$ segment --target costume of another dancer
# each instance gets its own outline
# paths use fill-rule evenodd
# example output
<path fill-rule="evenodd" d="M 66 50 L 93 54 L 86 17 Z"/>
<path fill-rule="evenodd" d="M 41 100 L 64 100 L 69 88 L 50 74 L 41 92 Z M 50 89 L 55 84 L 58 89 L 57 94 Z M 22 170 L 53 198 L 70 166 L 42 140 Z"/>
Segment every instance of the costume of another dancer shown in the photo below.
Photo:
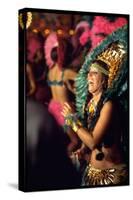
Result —
<path fill-rule="evenodd" d="M 65 39 L 59 38 L 58 40 L 56 33 L 51 33 L 46 40 L 45 46 L 45 50 L 46 60 L 49 67 L 48 78 L 48 85 L 50 86 L 52 94 L 52 98 L 49 104 L 49 112 L 54 116 L 57 121 L 59 125 L 63 126 L 64 124 L 64 118 L 61 114 L 63 105 L 64 105 L 64 101 L 65 102 L 73 103 L 70 101 L 69 94 L 69 90 L 73 91 L 73 87 L 71 87 L 71 85 L 70 81 L 74 81 L 75 78 L 77 74 L 75 71 L 70 69 L 71 68 L 66 68 L 68 63 L 69 63 L 69 55 L 72 51 L 70 50 L 71 46 L 71 44 Z M 72 130 L 67 130 L 67 134 L 70 139 L 70 141 L 67 148 L 69 156 L 71 153 L 77 146 L 79 142 L 78 137 L 74 134 Z"/>
<path fill-rule="evenodd" d="M 49 69 L 53 69 L 51 68 L 54 67 L 55 64 L 51 57 L 51 53 L 53 48 L 58 47 L 58 41 L 56 33 L 54 33 L 54 32 L 50 34 L 47 38 L 45 42 L 44 48 L 46 61 L 49 68 Z M 64 119 L 62 115 L 60 114 L 62 110 L 62 106 L 61 103 L 53 98 L 52 98 L 49 104 L 49 109 L 50 113 L 52 113 L 57 121 L 59 125 L 64 125 Z M 62 69 L 60 69 L 61 73 L 62 73 L 61 78 L 61 80 L 50 80 L 49 77 L 47 82 L 50 87 L 54 86 L 55 87 L 63 87 L 64 84 L 63 79 L 64 73 Z"/>
<path fill-rule="evenodd" d="M 90 19 L 81 21 L 78 23 L 75 29 L 75 33 L 73 37 L 72 38 L 72 43 L 74 47 L 74 50 L 72 54 L 73 57 L 72 66 L 77 69 L 78 72 L 79 70 L 83 64 L 85 56 L 87 55 L 87 53 L 94 49 L 94 48 L 110 34 L 118 28 L 119 28 L 127 24 L 127 22 L 126 18 L 122 17 L 118 17 L 112 21 L 107 18 L 108 17 L 102 16 L 96 16 L 92 19 L 91 17 L 91 21 L 90 23 Z"/>
<path fill-rule="evenodd" d="M 65 121 L 68 126 L 72 128 L 75 133 L 82 141 L 84 145 L 89 151 L 90 159 L 86 165 L 84 172 L 83 170 L 82 186 L 90 186 L 113 185 L 128 185 L 128 157 L 124 157 L 124 153 L 128 156 L 128 147 L 124 146 L 125 142 L 124 137 L 126 134 L 128 139 L 128 128 L 123 128 L 129 125 L 121 122 L 124 116 L 128 111 L 128 48 L 128 26 L 123 26 L 111 34 L 92 51 L 87 55 L 84 63 L 76 79 L 76 99 L 77 111 L 75 114 L 68 103 L 65 105 L 63 111 L 63 116 L 65 117 Z M 97 93 L 93 90 L 96 88 Z M 124 112 L 124 115 L 120 114 Z"/>
<path fill-rule="evenodd" d="M 87 53 L 90 46 L 90 42 L 89 38 L 90 36 L 89 32 L 90 34 L 90 30 L 89 23 L 86 21 L 80 21 L 77 25 L 75 29 L 75 33 L 71 39 L 72 40 L 72 44 L 74 48 L 73 53 L 72 51 L 72 55 L 73 59 L 71 64 L 74 69 L 76 69 L 76 71 L 80 71 L 79 70 L 81 67 L 84 61 L 84 57 L 86 56 L 86 52 Z"/>
<path fill-rule="evenodd" d="M 114 20 L 110 21 L 107 17 L 103 16 L 95 16 L 93 20 L 87 24 L 87 20 L 85 23 L 85 21 L 81 22 L 77 25 L 76 30 L 78 30 L 80 28 L 84 27 L 84 31 L 85 30 L 82 34 L 79 39 L 81 45 L 85 45 L 90 39 L 91 44 L 91 48 L 88 49 L 88 52 L 92 51 L 97 45 L 105 39 L 108 35 L 112 33 L 117 29 L 127 24 L 127 19 L 124 17 L 118 17 Z"/>
<path fill-rule="evenodd" d="M 44 47 L 45 53 L 46 61 L 49 68 L 48 79 L 47 83 L 51 88 L 53 95 L 53 97 L 49 104 L 49 110 L 54 116 L 59 124 L 60 125 L 64 125 L 64 118 L 61 114 L 62 108 L 62 106 L 65 101 L 69 101 L 68 95 L 67 92 L 67 80 L 69 79 L 74 81 L 75 76 L 76 78 L 77 73 L 70 69 L 67 69 L 63 67 L 66 66 L 68 62 L 66 58 L 69 58 L 70 51 L 67 51 L 68 45 L 67 41 L 64 39 L 60 39 L 58 38 L 56 33 L 54 32 L 47 37 Z M 52 56 L 51 54 L 53 53 L 54 55 Z M 57 93 L 56 94 L 56 95 L 53 94 Z M 54 57 L 56 58 L 51 58 Z M 55 79 L 52 78 L 54 77 Z"/>

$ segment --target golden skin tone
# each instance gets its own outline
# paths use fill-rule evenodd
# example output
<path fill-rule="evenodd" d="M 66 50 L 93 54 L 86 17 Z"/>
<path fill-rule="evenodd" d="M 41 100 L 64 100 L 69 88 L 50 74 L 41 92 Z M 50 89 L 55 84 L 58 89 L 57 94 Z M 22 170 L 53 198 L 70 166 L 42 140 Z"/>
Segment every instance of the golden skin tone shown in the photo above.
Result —
<path fill-rule="evenodd" d="M 32 69 L 31 65 L 29 64 L 27 64 L 26 67 L 26 71 L 29 82 L 29 86 L 30 88 L 28 93 L 27 96 L 30 96 L 34 94 L 36 90 L 37 86 L 36 88 L 36 83 Z"/>
<path fill-rule="evenodd" d="M 91 67 L 89 72 L 88 75 L 88 90 L 93 96 L 93 98 L 97 98 L 96 97 L 98 98 L 97 101 L 100 99 L 97 97 L 100 97 L 102 93 L 103 89 L 103 85 L 104 81 L 102 74 L 103 73 L 100 73 L 98 69 L 94 67 Z"/>
<path fill-rule="evenodd" d="M 87 146 L 91 151 L 91 152 L 88 159 L 90 160 L 90 165 L 91 163 L 93 167 L 103 169 L 113 167 L 114 165 L 122 162 L 121 156 L 120 152 L 118 148 L 120 137 L 120 128 L 119 117 L 117 112 L 117 108 L 115 106 L 111 101 L 107 101 L 103 106 L 100 112 L 100 115 L 98 120 L 93 130 L 94 131 L 90 133 L 87 129 L 83 127 L 79 128 L 77 132 L 75 133 L 80 139 L 83 143 L 81 149 L 85 146 Z M 103 91 L 104 77 L 102 73 L 97 69 L 99 68 L 91 68 L 90 66 L 90 70 L 88 74 L 88 84 L 89 82 L 88 91 L 92 94 L 92 98 L 94 101 L 96 105 L 100 99 L 101 96 Z M 113 144 L 109 147 L 102 147 L 102 152 L 104 153 L 104 157 L 103 160 L 96 160 L 96 156 L 99 151 L 96 146 L 100 144 L 104 141 L 104 137 L 109 134 L 107 133 L 111 130 L 113 130 L 113 134 L 114 140 Z M 65 102 L 62 114 L 65 117 L 70 114 L 75 112 L 67 102 Z"/>
<path fill-rule="evenodd" d="M 76 72 L 70 69 L 65 69 L 64 71 L 63 82 L 63 86 L 57 85 L 51 85 L 52 96 L 54 100 L 59 102 L 63 105 L 65 101 L 69 102 L 68 96 L 67 93 L 68 89 L 73 92 L 74 92 L 74 88 L 69 84 L 69 80 L 73 80 L 73 82 L 77 74 Z M 48 75 L 48 79 L 51 81 L 55 80 L 60 81 L 62 78 L 62 71 L 58 66 L 58 64 L 55 64 L 52 68 L 51 70 L 50 68 Z"/>

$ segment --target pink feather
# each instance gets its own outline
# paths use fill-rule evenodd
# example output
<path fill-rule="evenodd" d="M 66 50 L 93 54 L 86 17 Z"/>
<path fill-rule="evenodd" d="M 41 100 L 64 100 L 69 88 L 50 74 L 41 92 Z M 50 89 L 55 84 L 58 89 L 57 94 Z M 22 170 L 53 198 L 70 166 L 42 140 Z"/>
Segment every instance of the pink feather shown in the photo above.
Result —
<path fill-rule="evenodd" d="M 46 39 L 44 46 L 44 53 L 46 61 L 47 64 L 50 69 L 53 65 L 54 64 L 51 58 L 51 52 L 54 47 L 58 46 L 58 41 L 57 36 L 55 32 L 52 32 Z"/>

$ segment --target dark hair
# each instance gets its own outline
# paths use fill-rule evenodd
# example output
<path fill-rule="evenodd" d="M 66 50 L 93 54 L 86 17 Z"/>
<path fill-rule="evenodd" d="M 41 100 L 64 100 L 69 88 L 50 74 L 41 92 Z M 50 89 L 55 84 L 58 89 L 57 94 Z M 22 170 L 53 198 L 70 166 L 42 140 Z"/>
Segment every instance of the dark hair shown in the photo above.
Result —
<path fill-rule="evenodd" d="M 106 70 L 108 71 L 108 65 L 104 62 L 100 60 L 95 60 L 94 63 L 96 63 Z"/>
<path fill-rule="evenodd" d="M 76 33 L 77 38 L 79 39 L 81 35 L 82 35 L 85 30 L 85 28 L 84 27 L 80 27 L 80 29 L 79 27 Z"/>
<path fill-rule="evenodd" d="M 59 47 L 58 52 L 59 58 L 58 63 L 59 61 L 59 66 L 65 68 L 66 66 L 67 68 L 70 63 L 72 58 L 71 59 L 71 55 L 73 48 L 72 50 L 72 45 L 70 41 L 68 39 L 64 38 L 59 38 Z"/>
<path fill-rule="evenodd" d="M 104 103 L 105 97 L 105 92 L 107 88 L 108 84 L 108 75 L 106 75 L 102 73 L 103 75 L 104 81 L 103 92 L 101 97 L 97 105 L 97 107 L 95 115 L 91 117 L 91 120 L 89 120 L 89 125 L 88 127 L 89 131 L 93 131 L 94 128 L 99 118 L 101 109 L 102 109 Z M 106 70 L 108 71 L 108 65 L 102 61 L 100 60 L 96 60 L 92 63 L 96 63 Z M 92 97 L 89 93 L 88 98 L 89 101 Z"/>
<path fill-rule="evenodd" d="M 90 121 L 89 119 L 89 124 L 87 124 L 88 128 L 89 131 L 93 131 L 94 128 L 99 118 L 100 114 L 100 112 L 104 104 L 105 96 L 105 94 L 104 91 L 97 105 L 97 107 L 95 115 L 91 117 Z M 87 117 L 87 113 L 85 114 L 86 116 L 84 117 Z M 90 97 L 87 98 L 90 99 Z"/>
<path fill-rule="evenodd" d="M 54 62 L 57 62 L 58 58 L 58 56 L 57 47 L 54 47 L 51 52 L 51 57 Z"/>
<path fill-rule="evenodd" d="M 51 57 L 54 62 L 58 62 L 58 64 L 60 68 L 64 68 L 68 66 L 70 64 L 71 60 L 72 45 L 70 44 L 72 43 L 68 42 L 70 41 L 64 38 L 58 38 L 59 47 L 58 45 L 58 47 L 54 47 L 51 52 Z"/>

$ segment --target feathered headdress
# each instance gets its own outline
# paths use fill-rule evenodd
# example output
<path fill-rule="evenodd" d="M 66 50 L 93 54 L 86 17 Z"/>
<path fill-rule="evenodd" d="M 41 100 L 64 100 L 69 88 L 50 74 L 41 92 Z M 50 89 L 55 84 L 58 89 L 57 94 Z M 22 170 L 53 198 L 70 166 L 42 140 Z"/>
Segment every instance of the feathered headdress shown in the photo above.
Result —
<path fill-rule="evenodd" d="M 128 49 L 128 29 L 127 25 L 120 28 L 116 30 L 116 31 L 111 34 L 103 41 L 92 51 L 87 55 L 84 63 L 76 79 L 76 102 L 77 112 L 80 118 L 84 120 L 84 107 L 85 107 L 88 95 L 88 84 L 87 77 L 88 71 L 93 61 L 97 60 L 101 60 L 106 63 L 109 67 L 109 74 L 110 72 L 109 79 L 108 87 L 107 89 L 104 96 L 104 101 L 108 100 L 107 99 L 116 97 L 122 95 L 122 93 L 127 89 L 127 85 L 128 79 L 127 81 L 128 75 L 128 55 L 127 57 Z"/>
<path fill-rule="evenodd" d="M 46 61 L 47 64 L 50 69 L 52 67 L 54 63 L 51 57 L 51 52 L 53 48 L 58 46 L 58 41 L 57 34 L 54 32 L 52 32 L 46 39 L 44 46 L 44 53 Z"/>
<path fill-rule="evenodd" d="M 90 32 L 91 46 L 92 44 L 91 50 L 95 48 L 98 44 L 104 40 L 106 36 L 112 33 L 119 28 L 127 24 L 127 19 L 123 17 L 119 17 L 114 21 L 113 22 L 108 20 L 105 16 L 95 16 L 95 18 L 93 22 L 93 25 Z"/>
<path fill-rule="evenodd" d="M 82 21 L 78 23 L 76 27 L 75 32 L 79 32 L 77 31 L 82 28 L 84 29 L 82 33 L 79 38 L 80 44 L 83 46 L 86 44 L 90 36 L 90 27 L 88 22 L 86 21 Z"/>

